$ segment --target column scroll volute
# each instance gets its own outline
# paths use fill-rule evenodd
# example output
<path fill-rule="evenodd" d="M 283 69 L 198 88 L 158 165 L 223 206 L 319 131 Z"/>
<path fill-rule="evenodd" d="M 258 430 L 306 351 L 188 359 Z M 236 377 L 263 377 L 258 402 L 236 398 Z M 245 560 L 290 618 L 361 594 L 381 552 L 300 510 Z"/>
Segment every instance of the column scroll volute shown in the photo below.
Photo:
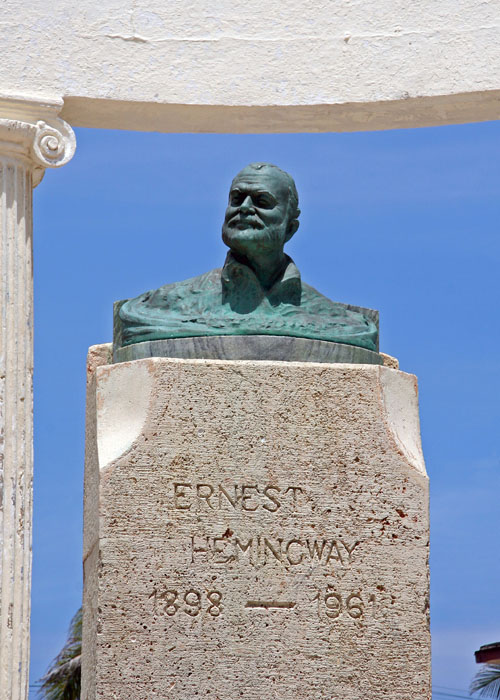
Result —
<path fill-rule="evenodd" d="M 33 178 L 33 187 L 40 183 L 46 168 L 55 168 L 63 166 L 73 157 L 76 147 L 76 138 L 71 126 L 57 116 L 61 108 L 61 104 L 48 105 L 19 100 L 0 100 L 0 155 L 27 160 L 31 163 Z"/>

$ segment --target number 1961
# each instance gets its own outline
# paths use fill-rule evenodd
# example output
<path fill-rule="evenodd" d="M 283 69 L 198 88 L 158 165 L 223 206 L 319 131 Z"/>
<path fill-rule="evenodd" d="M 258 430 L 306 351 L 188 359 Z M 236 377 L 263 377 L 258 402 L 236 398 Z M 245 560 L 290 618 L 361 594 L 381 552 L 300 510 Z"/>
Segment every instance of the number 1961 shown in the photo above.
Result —
<path fill-rule="evenodd" d="M 360 591 L 358 591 L 343 595 L 335 590 L 333 586 L 329 584 L 325 590 L 318 590 L 311 602 L 318 601 L 318 614 L 320 618 L 324 615 L 330 620 L 335 620 L 346 614 L 354 620 L 359 620 L 368 614 L 373 617 L 378 617 L 379 613 L 383 614 L 381 609 L 383 606 L 383 601 L 377 601 L 375 595 L 371 594 L 367 597 Z"/>

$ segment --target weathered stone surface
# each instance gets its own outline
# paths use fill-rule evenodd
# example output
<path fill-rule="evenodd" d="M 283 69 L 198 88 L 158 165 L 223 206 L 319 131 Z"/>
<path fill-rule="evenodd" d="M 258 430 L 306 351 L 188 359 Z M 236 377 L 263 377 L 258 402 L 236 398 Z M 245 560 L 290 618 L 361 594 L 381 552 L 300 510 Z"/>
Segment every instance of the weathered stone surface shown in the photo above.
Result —
<path fill-rule="evenodd" d="M 171 698 L 175 700 L 202 698 L 261 700 L 417 700 L 430 698 L 427 559 L 428 549 L 427 482 L 420 444 L 416 382 L 414 376 L 376 365 L 194 360 L 155 358 L 98 367 L 93 371 L 89 391 L 85 509 L 85 599 L 83 681 L 84 700 Z"/>
<path fill-rule="evenodd" d="M 398 359 L 392 356 L 382 352 L 378 353 L 382 359 L 382 363 L 383 365 L 392 369 L 399 369 L 399 363 Z"/>
<path fill-rule="evenodd" d="M 2 123 L 0 119 L 0 262 L 2 269 L 0 280 L 0 700 L 25 700 L 28 696 L 32 515 L 32 490 L 33 468 L 32 426 L 33 326 L 32 229 L 31 209 L 32 199 L 32 173 L 29 164 L 20 158 L 16 161 L 3 142 Z"/>
<path fill-rule="evenodd" d="M 188 338 L 177 338 L 142 342 L 115 349 L 113 355 L 115 363 L 151 357 L 164 357 L 190 359 L 260 360 L 332 363 L 336 362 L 370 364 L 385 364 L 381 354 L 354 345 L 286 336 L 256 335 L 246 336 L 204 336 Z"/>
<path fill-rule="evenodd" d="M 2 271 L 0 277 L 0 700 L 26 700 L 28 693 L 30 642 L 30 604 L 32 543 L 33 422 L 33 283 L 32 242 L 32 189 L 41 181 L 45 167 L 60 167 L 72 157 L 75 147 L 74 135 L 70 127 L 59 119 L 54 105 L 0 98 L 0 267 Z"/>

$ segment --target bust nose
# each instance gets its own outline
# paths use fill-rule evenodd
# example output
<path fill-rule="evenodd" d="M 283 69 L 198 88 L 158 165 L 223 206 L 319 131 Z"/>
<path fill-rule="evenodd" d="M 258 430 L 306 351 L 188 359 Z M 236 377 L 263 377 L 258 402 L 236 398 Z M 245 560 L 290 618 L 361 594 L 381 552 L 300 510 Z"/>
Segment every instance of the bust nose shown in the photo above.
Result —
<path fill-rule="evenodd" d="M 255 211 L 254 205 L 250 195 L 247 195 L 247 196 L 244 200 L 240 206 L 240 211 L 243 213 L 250 213 L 251 211 Z"/>

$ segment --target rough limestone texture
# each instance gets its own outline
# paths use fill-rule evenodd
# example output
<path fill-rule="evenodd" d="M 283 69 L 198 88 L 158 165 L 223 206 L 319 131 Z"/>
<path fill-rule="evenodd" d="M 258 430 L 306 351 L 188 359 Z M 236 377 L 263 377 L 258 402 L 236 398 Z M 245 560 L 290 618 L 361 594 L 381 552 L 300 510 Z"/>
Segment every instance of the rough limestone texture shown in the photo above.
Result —
<path fill-rule="evenodd" d="M 156 357 L 109 366 L 109 345 L 93 348 L 89 357 L 85 518 L 83 699 L 128 699 L 301 700 L 424 700 L 430 698 L 430 644 L 428 622 L 428 485 L 420 444 L 416 379 L 412 375 L 378 365 L 169 359 Z"/>

